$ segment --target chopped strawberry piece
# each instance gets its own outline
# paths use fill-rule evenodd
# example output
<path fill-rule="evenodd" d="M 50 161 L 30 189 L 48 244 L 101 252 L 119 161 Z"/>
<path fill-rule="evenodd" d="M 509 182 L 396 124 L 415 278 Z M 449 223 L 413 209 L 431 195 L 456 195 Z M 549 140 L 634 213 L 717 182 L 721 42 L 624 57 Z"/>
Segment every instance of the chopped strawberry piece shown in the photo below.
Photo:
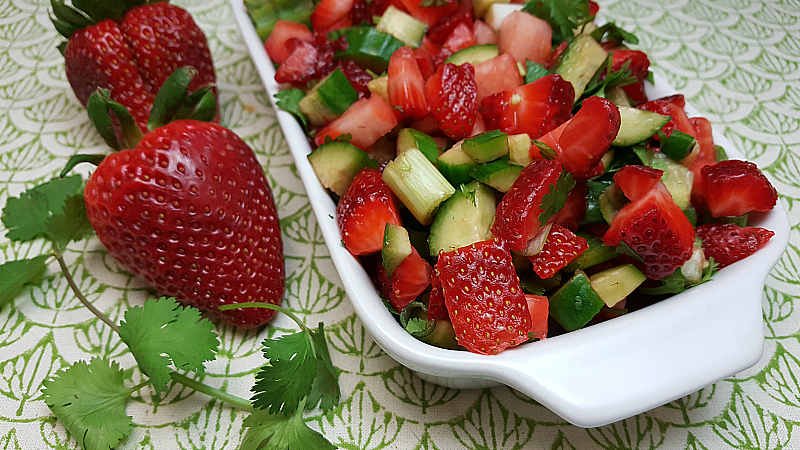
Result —
<path fill-rule="evenodd" d="M 549 70 L 558 62 L 560 61 L 561 57 L 568 47 L 568 42 L 563 42 L 554 49 L 552 51 L 545 62 L 541 65 Z"/>
<path fill-rule="evenodd" d="M 412 247 L 412 253 L 403 260 L 395 270 L 390 280 L 389 299 L 390 303 L 397 312 L 402 311 L 405 306 L 412 301 L 426 289 L 431 283 L 431 279 L 433 270 L 429 263 L 422 258 L 416 249 Z"/>
<path fill-rule="evenodd" d="M 641 198 L 654 188 L 656 184 L 661 178 L 664 172 L 661 170 L 650 167 L 637 165 L 626 165 L 616 172 L 613 178 L 615 183 L 629 200 L 635 200 Z"/>
<path fill-rule="evenodd" d="M 571 83 L 555 74 L 540 78 L 531 83 L 520 86 L 510 91 L 505 91 L 488 96 L 481 101 L 480 111 L 488 129 L 498 129 L 510 134 L 526 133 L 533 139 L 537 139 L 546 133 L 554 129 L 571 118 L 571 113 L 574 97 L 574 89 Z"/>
<path fill-rule="evenodd" d="M 496 354 L 509 347 L 518 345 L 528 340 L 528 333 L 531 329 L 531 314 L 512 262 L 511 253 L 495 238 L 439 254 L 436 271 L 442 287 L 442 291 L 458 343 L 473 352 L 483 354 Z"/>
<path fill-rule="evenodd" d="M 550 55 L 552 43 L 552 29 L 546 21 L 522 11 L 514 11 L 502 20 L 500 29 L 499 44 L 500 53 L 509 53 L 516 61 L 524 64 L 527 59 L 540 65 L 545 63 Z"/>
<path fill-rule="evenodd" d="M 306 83 L 315 77 L 317 73 L 319 52 L 316 46 L 312 43 L 300 40 L 301 39 L 291 38 L 284 44 L 290 54 L 279 67 L 276 72 L 275 78 L 278 83 L 289 83 L 299 87 L 304 87 Z"/>
<path fill-rule="evenodd" d="M 623 206 L 613 220 L 603 239 L 606 245 L 615 246 L 623 242 L 642 258 L 641 269 L 648 278 L 660 279 L 673 272 L 691 257 L 695 236 L 694 229 L 686 216 L 675 203 L 663 182 L 659 181 L 646 195 Z"/>
<path fill-rule="evenodd" d="M 702 179 L 702 168 L 716 163 L 716 149 L 713 139 L 711 124 L 707 119 L 699 117 L 689 118 L 694 130 L 694 137 L 696 138 L 698 150 L 689 154 L 680 162 L 689 168 L 694 173 L 691 197 L 691 202 L 694 208 L 701 211 L 705 205 L 703 196 Z"/>
<path fill-rule="evenodd" d="M 495 220 L 491 230 L 494 236 L 500 238 L 511 250 L 520 251 L 526 247 L 529 240 L 537 234 L 541 227 L 539 216 L 542 212 L 542 200 L 545 194 L 549 193 L 550 185 L 555 185 L 563 169 L 559 162 L 551 160 L 536 160 L 524 168 L 521 173 L 508 192 L 503 197 L 496 210 Z"/>
<path fill-rule="evenodd" d="M 388 93 L 391 105 L 397 110 L 401 118 L 407 118 L 418 121 L 428 115 L 429 109 L 425 94 L 425 81 L 418 65 L 414 50 L 410 47 L 402 47 L 394 52 L 390 59 L 388 70 Z"/>
<path fill-rule="evenodd" d="M 674 128 L 688 134 L 694 135 L 694 129 L 689 119 L 684 110 L 685 102 L 683 95 L 679 94 L 648 101 L 637 108 L 672 117 L 661 129 L 668 137 Z"/>
<path fill-rule="evenodd" d="M 472 8 L 465 8 L 455 14 L 449 15 L 437 22 L 428 29 L 426 33 L 427 38 L 432 42 L 436 44 L 444 44 L 457 28 L 462 25 L 471 30 L 473 25 L 474 13 Z"/>
<path fill-rule="evenodd" d="M 477 91 L 477 98 L 478 102 L 490 95 L 507 90 L 510 91 L 524 83 L 524 78 L 519 72 L 516 61 L 509 54 L 504 54 L 480 63 L 474 66 Z"/>
<path fill-rule="evenodd" d="M 528 308 L 531 314 L 531 329 L 529 333 L 536 339 L 543 339 L 547 338 L 549 310 L 549 299 L 545 296 L 529 294 L 525 294 L 525 299 L 527 300 Z"/>
<path fill-rule="evenodd" d="M 712 258 L 718 263 L 720 268 L 727 266 L 748 256 L 764 246 L 774 234 L 772 231 L 758 227 L 741 227 L 737 225 L 728 223 L 720 224 L 706 224 L 698 226 L 697 234 L 702 241 L 703 250 L 707 258 Z"/>
<path fill-rule="evenodd" d="M 431 281 L 431 291 L 430 291 L 427 315 L 427 320 L 449 320 L 448 312 L 445 304 L 445 300 L 441 290 L 441 284 L 434 271 Z"/>
<path fill-rule="evenodd" d="M 482 20 L 475 20 L 473 26 L 473 33 L 476 45 L 493 44 L 497 44 L 499 39 L 498 35 L 487 23 Z"/>
<path fill-rule="evenodd" d="M 368 86 L 369 81 L 373 79 L 371 75 L 358 65 L 355 61 L 349 60 L 340 60 L 335 62 L 335 68 L 339 68 L 348 79 L 355 90 L 358 92 L 359 98 L 367 97 L 371 95 Z"/>
<path fill-rule="evenodd" d="M 315 38 L 306 25 L 282 20 L 278 20 L 264 46 L 271 60 L 275 63 L 282 64 L 290 55 L 285 45 L 289 39 L 295 38 L 306 42 L 313 43 Z"/>
<path fill-rule="evenodd" d="M 400 3 L 407 12 L 413 17 L 431 26 L 435 25 L 438 22 L 443 20 L 449 16 L 453 15 L 468 4 L 471 10 L 473 2 L 459 1 L 454 0 L 440 6 L 421 6 L 421 0 L 395 0 Z"/>
<path fill-rule="evenodd" d="M 591 15 L 595 15 L 598 13 L 599 9 L 599 4 L 592 0 L 588 0 L 589 10 L 589 14 Z"/>
<path fill-rule="evenodd" d="M 559 225 L 554 223 L 551 227 L 543 247 L 541 251 L 535 255 L 529 257 L 534 270 L 539 277 L 543 279 L 550 278 L 557 272 L 563 268 L 588 249 L 588 244 L 586 239 L 576 235 L 568 229 Z"/>
<path fill-rule="evenodd" d="M 318 146 L 324 143 L 326 135 L 333 139 L 344 134 L 349 134 L 351 138 L 350 142 L 362 149 L 368 148 L 380 138 L 390 132 L 397 124 L 397 119 L 393 109 L 377 95 L 366 98 L 362 98 L 349 107 L 341 116 L 318 130 L 315 141 Z"/>
<path fill-rule="evenodd" d="M 613 55 L 612 64 L 612 71 L 618 71 L 627 63 L 631 74 L 638 79 L 636 83 L 631 84 L 621 87 L 627 96 L 637 105 L 647 102 L 647 98 L 644 89 L 644 82 L 648 76 L 650 63 L 645 53 L 639 50 L 619 49 L 615 49 L 609 53 Z"/>
<path fill-rule="evenodd" d="M 354 4 L 354 0 L 320 0 L 310 17 L 313 30 L 317 33 L 325 34 L 333 30 L 350 26 L 352 23 L 348 15 Z"/>
<path fill-rule="evenodd" d="M 348 12 L 348 17 L 351 23 L 355 26 L 365 25 L 370 26 L 375 25 L 374 18 L 382 16 L 387 8 L 391 4 L 391 0 L 373 0 L 368 2 L 367 0 L 355 0 L 352 9 Z"/>
<path fill-rule="evenodd" d="M 474 126 L 477 113 L 477 86 L 475 81 L 474 68 L 468 63 L 459 66 L 447 63 L 440 66 L 435 73 L 425 84 L 425 93 L 431 113 L 438 123 L 442 131 L 449 137 L 455 140 L 459 140 L 468 137 Z"/>
<path fill-rule="evenodd" d="M 553 223 L 559 224 L 572 231 L 576 231 L 586 216 L 587 208 L 587 196 L 589 191 L 586 186 L 585 180 L 577 180 L 576 185 L 569 192 L 566 199 L 564 207 L 552 217 Z"/>
<path fill-rule="evenodd" d="M 552 148 L 556 153 L 555 158 L 564 164 L 564 169 L 572 173 L 576 178 L 581 179 L 599 175 L 603 169 L 600 159 L 605 154 L 619 131 L 621 121 L 618 108 L 612 102 L 596 96 L 583 100 L 581 108 L 575 116 L 554 130 L 539 139 Z M 532 150 L 538 153 L 538 147 L 533 146 Z"/>
<path fill-rule="evenodd" d="M 727 160 L 703 167 L 701 171 L 703 193 L 706 206 L 714 217 L 737 216 L 756 211 L 769 211 L 775 206 L 778 196 L 776 189 L 756 165 L 750 162 L 737 160 Z"/>
<path fill-rule="evenodd" d="M 357 174 L 352 183 L 340 200 L 337 206 L 337 220 L 345 246 L 352 255 L 362 255 L 376 252 L 381 250 L 383 243 L 383 236 L 386 223 L 401 224 L 398 201 L 387 185 L 383 182 L 381 172 L 375 169 L 364 169 Z"/>
<path fill-rule="evenodd" d="M 442 46 L 450 52 L 454 53 L 462 49 L 475 45 L 473 32 L 472 31 L 472 26 L 461 23 L 455 27 L 453 31 L 447 39 L 442 45 Z"/>

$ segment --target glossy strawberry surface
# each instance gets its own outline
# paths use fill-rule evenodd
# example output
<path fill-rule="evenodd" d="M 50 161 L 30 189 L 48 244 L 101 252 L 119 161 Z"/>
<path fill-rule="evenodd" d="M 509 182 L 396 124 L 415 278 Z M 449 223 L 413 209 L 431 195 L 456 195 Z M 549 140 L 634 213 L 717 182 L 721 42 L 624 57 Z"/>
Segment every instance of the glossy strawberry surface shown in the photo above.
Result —
<path fill-rule="evenodd" d="M 543 247 L 540 252 L 533 256 L 529 257 L 536 274 L 543 279 L 550 277 L 563 268 L 588 249 L 588 245 L 586 239 L 576 235 L 566 228 L 557 224 L 553 224 L 550 230 Z"/>
<path fill-rule="evenodd" d="M 509 251 L 497 239 L 488 239 L 453 251 L 440 253 L 436 268 L 448 312 L 459 344 L 474 352 L 484 354 L 494 354 L 528 340 L 528 333 L 531 329 L 531 317 L 525 297 L 514 269 Z"/>
<path fill-rule="evenodd" d="M 703 249 L 707 258 L 713 258 L 720 266 L 724 267 L 749 256 L 765 245 L 774 234 L 774 232 L 760 227 L 742 227 L 729 223 L 707 224 L 698 226 L 697 234 L 702 240 Z"/>
<path fill-rule="evenodd" d="M 777 191 L 756 165 L 748 161 L 734 160 L 726 160 L 702 168 L 701 172 L 703 193 L 706 205 L 714 217 L 737 216 L 757 211 L 767 211 L 773 208 L 777 201 Z"/>
<path fill-rule="evenodd" d="M 452 139 L 459 140 L 469 136 L 475 124 L 477 113 L 477 86 L 475 79 L 474 69 L 469 63 L 459 66 L 448 63 L 440 65 L 431 78 L 426 81 L 425 88 L 425 94 L 431 113 L 441 127 L 442 132 Z"/>
<path fill-rule="evenodd" d="M 354 255 L 364 255 L 380 251 L 383 245 L 384 230 L 386 223 L 401 224 L 398 201 L 396 197 L 382 179 L 381 172 L 375 169 L 363 169 L 356 176 L 348 189 L 337 204 L 337 219 L 345 247 Z"/>
<path fill-rule="evenodd" d="M 285 285 L 284 266 L 280 225 L 274 200 L 266 178 L 252 150 L 231 131 L 212 123 L 184 120 L 173 122 L 146 135 L 136 148 L 121 151 L 108 156 L 91 176 L 85 189 L 85 200 L 89 219 L 100 240 L 120 264 L 155 287 L 161 294 L 171 296 L 234 325 L 248 328 L 263 325 L 273 317 L 275 311 L 255 308 L 219 312 L 218 306 L 241 302 L 264 302 L 277 304 L 282 301 Z"/>

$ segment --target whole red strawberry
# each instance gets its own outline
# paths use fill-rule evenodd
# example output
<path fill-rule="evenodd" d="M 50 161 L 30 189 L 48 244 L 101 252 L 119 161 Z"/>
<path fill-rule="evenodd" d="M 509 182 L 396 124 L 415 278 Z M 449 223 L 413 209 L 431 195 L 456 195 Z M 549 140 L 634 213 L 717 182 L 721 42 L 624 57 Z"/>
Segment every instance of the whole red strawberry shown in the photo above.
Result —
<path fill-rule="evenodd" d="M 190 65 L 198 69 L 198 74 L 190 87 L 190 91 L 215 81 L 214 68 L 205 36 L 187 11 L 163 1 L 143 0 L 132 0 L 124 3 L 136 5 L 128 10 L 87 11 L 65 4 L 64 0 L 53 0 L 54 25 L 59 32 L 69 40 L 64 49 L 66 76 L 78 100 L 85 106 L 91 94 L 99 88 L 109 90 L 111 99 L 125 106 L 133 115 L 142 131 L 147 132 L 147 122 L 155 94 L 169 75 L 178 67 Z"/>
<path fill-rule="evenodd" d="M 142 276 L 160 292 L 219 317 L 225 322 L 242 327 L 257 327 L 269 321 L 275 313 L 270 309 L 251 308 L 219 312 L 218 306 L 239 302 L 263 302 L 278 304 L 284 297 L 285 279 L 280 224 L 271 191 L 261 167 L 251 149 L 232 132 L 216 124 L 180 119 L 148 133 L 135 148 L 121 151 L 106 157 L 89 179 L 84 194 L 89 219 L 99 238 L 113 257 L 134 274 Z"/>

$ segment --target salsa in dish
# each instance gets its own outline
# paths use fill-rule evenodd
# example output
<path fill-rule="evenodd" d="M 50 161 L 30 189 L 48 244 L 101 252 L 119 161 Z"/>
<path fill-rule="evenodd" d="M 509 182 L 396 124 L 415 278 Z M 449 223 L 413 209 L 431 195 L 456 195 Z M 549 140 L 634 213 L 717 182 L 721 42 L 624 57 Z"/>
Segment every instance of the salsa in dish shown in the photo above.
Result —
<path fill-rule="evenodd" d="M 436 0 L 324 0 L 314 3 L 245 2 L 284 89 L 276 95 L 280 107 L 296 115 L 314 149 L 307 157 L 320 181 L 334 197 L 343 246 L 361 261 L 390 310 L 409 333 L 433 345 L 491 355 L 523 343 L 571 331 L 639 309 L 710 279 L 716 271 L 756 252 L 774 233 L 748 223 L 748 219 L 776 206 L 777 192 L 753 162 L 727 159 L 725 151 L 714 143 L 708 119 L 687 116 L 683 95 L 648 99 L 645 86 L 650 76 L 647 54 L 630 48 L 637 38 L 612 23 L 595 24 L 596 3 L 579 0 L 530 2 L 526 4 Z"/>

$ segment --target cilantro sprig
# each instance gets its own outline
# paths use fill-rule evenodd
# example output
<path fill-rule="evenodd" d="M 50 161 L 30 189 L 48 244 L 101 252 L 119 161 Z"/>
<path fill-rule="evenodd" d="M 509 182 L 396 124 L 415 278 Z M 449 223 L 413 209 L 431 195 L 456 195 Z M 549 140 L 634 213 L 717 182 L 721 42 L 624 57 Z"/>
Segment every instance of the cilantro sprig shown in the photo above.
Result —
<path fill-rule="evenodd" d="M 557 45 L 563 42 L 570 42 L 575 36 L 574 31 L 583 27 L 584 25 L 593 20 L 594 16 L 590 14 L 588 2 L 585 0 L 532 0 L 527 3 L 523 9 L 523 11 L 527 12 L 548 22 L 553 30 L 553 44 Z"/>
<path fill-rule="evenodd" d="M 144 377 L 142 382 L 134 386 L 125 386 L 129 375 L 116 361 L 99 357 L 69 365 L 44 381 L 42 391 L 45 402 L 57 418 L 85 450 L 113 449 L 130 434 L 134 422 L 124 411 L 132 395 L 147 386 L 160 393 L 168 391 L 170 383 L 178 383 L 225 403 L 252 413 L 243 423 L 247 430 L 241 449 L 336 449 L 321 433 L 308 428 L 302 416 L 303 411 L 319 407 L 327 413 L 339 402 L 338 370 L 332 364 L 322 323 L 313 331 L 288 310 L 276 305 L 252 304 L 229 305 L 228 309 L 254 306 L 274 309 L 291 317 L 301 328 L 300 332 L 264 341 L 264 356 L 268 361 L 258 373 L 252 402 L 208 385 L 187 374 L 203 372 L 205 362 L 214 360 L 219 347 L 219 338 L 209 320 L 203 319 L 197 309 L 180 305 L 174 298 L 147 299 L 142 306 L 128 308 L 119 326 L 91 303 L 76 283 L 63 256 L 69 243 L 81 240 L 93 234 L 83 199 L 83 181 L 79 175 L 51 180 L 9 199 L 0 217 L 7 230 L 7 237 L 14 241 L 29 241 L 42 238 L 50 243 L 50 252 L 34 257 L 0 264 L 0 308 L 12 301 L 30 284 L 41 282 L 47 271 L 49 261 L 54 258 L 74 294 L 92 313 L 114 330 L 129 349 Z"/>
<path fill-rule="evenodd" d="M 560 211 L 565 206 L 568 193 L 575 187 L 576 183 L 571 172 L 563 171 L 559 176 L 555 184 L 550 183 L 548 193 L 542 196 L 541 212 L 537 218 L 542 226 L 554 215 Z"/>

